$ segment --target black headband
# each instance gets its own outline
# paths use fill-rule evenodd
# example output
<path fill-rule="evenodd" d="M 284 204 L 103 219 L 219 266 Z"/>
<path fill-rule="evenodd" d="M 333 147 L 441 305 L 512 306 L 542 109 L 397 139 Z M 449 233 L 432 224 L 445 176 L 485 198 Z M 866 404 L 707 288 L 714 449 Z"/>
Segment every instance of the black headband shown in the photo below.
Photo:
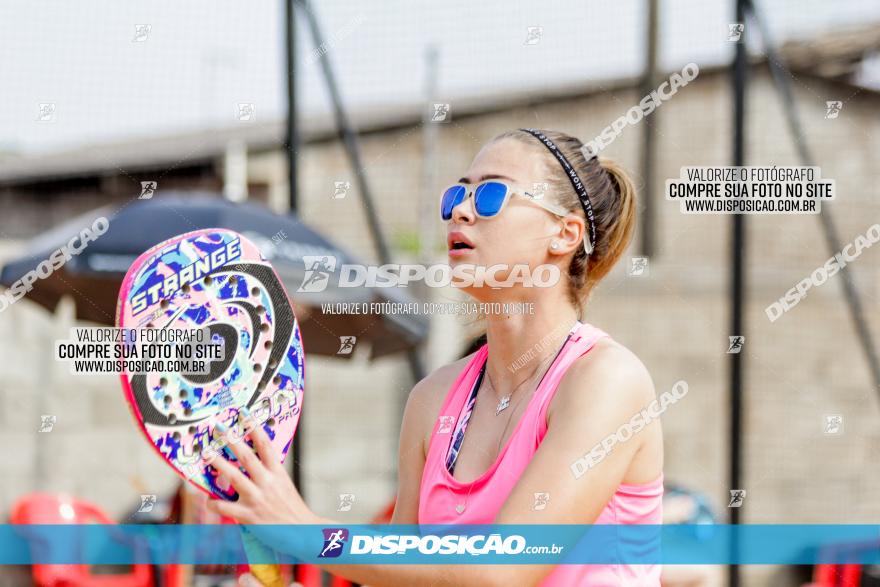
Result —
<path fill-rule="evenodd" d="M 575 190 L 583 208 L 589 225 L 590 243 L 590 253 L 595 249 L 596 239 L 596 231 L 595 227 L 593 209 L 585 187 L 575 170 L 566 158 L 553 142 L 540 131 L 535 129 L 527 128 L 521 128 L 520 130 L 528 133 L 532 135 L 542 142 L 558 160 L 567 174 Z M 594 154 L 590 159 L 595 158 Z"/>

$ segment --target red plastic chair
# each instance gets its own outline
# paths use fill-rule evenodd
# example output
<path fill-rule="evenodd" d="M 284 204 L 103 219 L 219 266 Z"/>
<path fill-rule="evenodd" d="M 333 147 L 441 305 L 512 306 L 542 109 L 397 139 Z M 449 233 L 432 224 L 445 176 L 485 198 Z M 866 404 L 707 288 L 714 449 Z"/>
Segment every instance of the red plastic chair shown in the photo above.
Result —
<path fill-rule="evenodd" d="M 856 587 L 860 586 L 863 570 L 862 565 L 857 563 L 860 552 L 871 552 L 880 549 L 880 541 L 872 540 L 859 542 L 841 543 L 824 547 L 819 560 L 847 560 L 853 562 L 830 563 L 818 564 L 814 567 L 813 582 L 804 587 Z"/>
<path fill-rule="evenodd" d="M 25 496 L 13 505 L 10 520 L 12 524 L 24 525 L 43 524 L 115 524 L 115 522 L 95 505 L 68 495 L 56 494 L 33 493 Z M 129 573 L 106 575 L 96 575 L 91 573 L 88 565 L 64 564 L 33 564 L 32 573 L 35 584 L 40 587 L 152 587 L 153 581 L 151 566 L 144 564 L 135 564 Z"/>
<path fill-rule="evenodd" d="M 857 587 L 860 585 L 862 570 L 861 565 L 855 564 L 821 564 L 815 566 L 814 571 L 813 582 L 804 587 Z"/>

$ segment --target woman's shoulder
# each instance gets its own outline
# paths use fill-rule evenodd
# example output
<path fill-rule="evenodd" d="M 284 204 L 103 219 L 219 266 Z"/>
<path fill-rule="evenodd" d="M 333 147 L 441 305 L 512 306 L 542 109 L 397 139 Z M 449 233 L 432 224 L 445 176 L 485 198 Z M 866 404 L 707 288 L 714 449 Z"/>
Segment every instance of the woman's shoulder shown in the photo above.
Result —
<path fill-rule="evenodd" d="M 455 361 L 445 364 L 435 369 L 418 382 L 413 388 L 410 394 L 412 398 L 420 404 L 435 407 L 434 413 L 438 412 L 456 379 L 471 360 L 477 351 Z"/>
<path fill-rule="evenodd" d="M 473 357 L 475 353 L 471 353 L 465 357 L 438 367 L 415 384 L 410 393 L 407 403 L 407 411 L 418 422 L 425 435 L 429 437 L 436 419 L 453 384 L 462 371 Z"/>
<path fill-rule="evenodd" d="M 597 402 L 612 401 L 620 406 L 639 407 L 646 405 L 656 397 L 653 381 L 647 368 L 634 352 L 608 335 L 599 339 L 589 351 L 576 359 L 567 370 L 562 380 L 550 408 L 564 404 L 566 409 L 580 406 L 586 409 Z"/>

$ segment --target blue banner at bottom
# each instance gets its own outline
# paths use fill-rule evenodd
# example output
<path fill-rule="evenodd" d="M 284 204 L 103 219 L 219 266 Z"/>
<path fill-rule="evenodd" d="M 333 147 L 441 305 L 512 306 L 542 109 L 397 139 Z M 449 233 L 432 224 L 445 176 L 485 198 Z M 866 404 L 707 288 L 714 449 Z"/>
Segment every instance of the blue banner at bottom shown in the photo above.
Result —
<path fill-rule="evenodd" d="M 758 564 L 809 565 L 823 563 L 880 564 L 880 525 L 704 525 L 347 525 L 341 526 L 283 525 L 0 525 L 0 565 L 40 564 L 271 564 L 275 563 L 358 564 Z M 243 531 L 254 536 L 261 548 L 242 540 Z"/>

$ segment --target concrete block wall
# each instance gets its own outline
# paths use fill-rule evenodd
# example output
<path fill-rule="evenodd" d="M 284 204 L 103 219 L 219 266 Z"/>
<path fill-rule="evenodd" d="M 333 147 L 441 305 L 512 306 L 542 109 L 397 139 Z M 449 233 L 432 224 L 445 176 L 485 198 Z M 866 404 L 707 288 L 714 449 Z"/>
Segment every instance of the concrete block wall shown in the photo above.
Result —
<path fill-rule="evenodd" d="M 149 449 L 136 426 L 124 400 L 118 378 L 98 375 L 76 376 L 69 374 L 66 364 L 54 361 L 54 339 L 65 338 L 73 324 L 72 307 L 63 303 L 54 316 L 29 301 L 20 301 L 0 314 L 0 335 L 2 339 L 3 377 L 0 383 L 0 418 L 3 430 L 0 441 L 4 475 L 0 487 L 0 511 L 5 518 L 16 500 L 26 493 L 34 491 L 66 492 L 97 503 L 111 515 L 117 518 L 139 505 L 141 494 L 163 494 L 173 490 L 176 477 L 163 461 Z M 50 432 L 38 432 L 43 414 L 55 416 L 56 422 Z"/>

